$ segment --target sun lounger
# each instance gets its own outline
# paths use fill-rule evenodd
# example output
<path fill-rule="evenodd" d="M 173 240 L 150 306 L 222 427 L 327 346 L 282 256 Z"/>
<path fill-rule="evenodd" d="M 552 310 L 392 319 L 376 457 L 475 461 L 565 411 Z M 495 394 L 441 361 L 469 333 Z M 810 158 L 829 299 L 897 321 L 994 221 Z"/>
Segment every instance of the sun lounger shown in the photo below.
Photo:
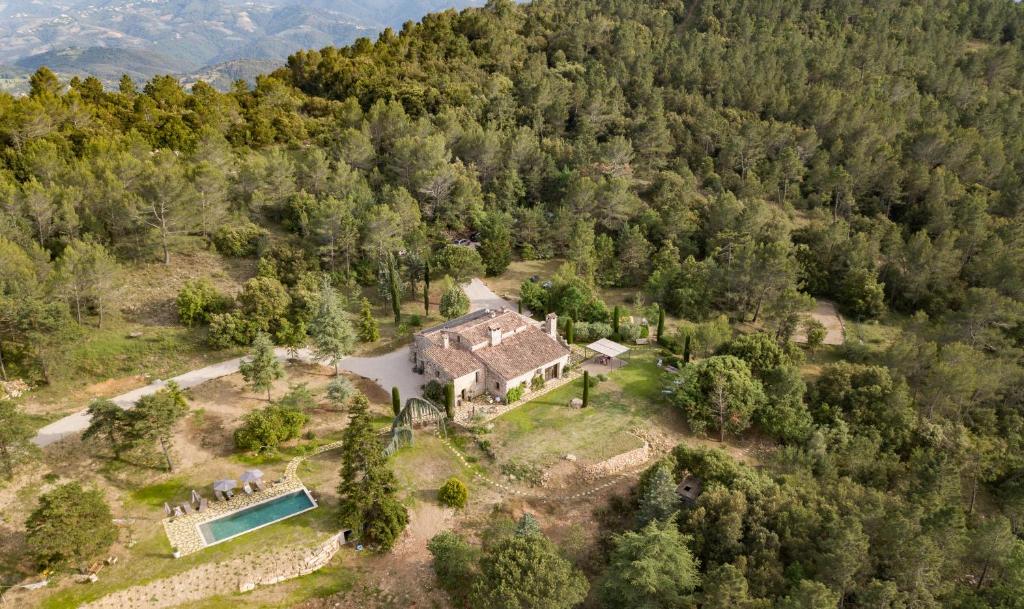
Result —
<path fill-rule="evenodd" d="M 180 507 L 176 506 L 175 505 L 173 512 L 173 516 L 175 517 L 179 517 L 183 515 L 183 513 Z"/>
<path fill-rule="evenodd" d="M 198 508 L 199 513 L 208 509 L 208 501 L 205 497 L 201 497 L 199 503 Z"/>
<path fill-rule="evenodd" d="M 225 490 L 225 495 L 228 501 L 234 497 L 234 493 L 230 490 L 226 491 Z"/>
<path fill-rule="evenodd" d="M 253 494 L 253 490 L 249 484 L 245 484 L 242 488 L 246 495 L 251 495 Z"/>
<path fill-rule="evenodd" d="M 215 490 L 214 492 L 215 496 L 218 501 L 226 501 L 227 498 L 225 496 L 221 491 L 217 491 Z"/>
<path fill-rule="evenodd" d="M 191 504 L 187 502 L 183 502 L 182 504 L 181 502 L 181 507 L 184 512 L 186 515 L 195 513 Z"/>
<path fill-rule="evenodd" d="M 265 486 L 263 484 L 261 480 L 256 480 L 252 482 L 257 491 L 263 491 L 265 490 Z"/>

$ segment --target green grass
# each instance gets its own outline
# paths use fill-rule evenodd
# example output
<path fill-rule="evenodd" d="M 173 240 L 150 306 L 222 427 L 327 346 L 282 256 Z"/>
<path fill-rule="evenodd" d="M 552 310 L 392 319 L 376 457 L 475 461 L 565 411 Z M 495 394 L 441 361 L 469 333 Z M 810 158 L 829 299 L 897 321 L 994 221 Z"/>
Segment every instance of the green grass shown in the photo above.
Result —
<path fill-rule="evenodd" d="M 650 419 L 673 415 L 661 400 L 662 379 L 652 354 L 638 352 L 627 366 L 611 373 L 608 380 L 590 389 L 590 407 L 579 410 L 569 408 L 570 399 L 582 395 L 582 379 L 578 379 L 505 414 L 494 421 L 494 430 L 487 436 L 495 447 L 500 462 L 512 458 L 538 465 L 548 465 L 569 453 L 588 460 L 599 461 L 641 446 L 641 440 L 629 432 Z"/>
<path fill-rule="evenodd" d="M 397 452 L 391 459 L 392 466 L 407 500 L 407 506 L 414 504 L 417 496 L 422 492 L 431 492 L 440 487 L 447 478 L 467 471 L 462 464 L 441 442 L 429 429 L 422 429 L 415 432 L 413 445 Z"/>
<path fill-rule="evenodd" d="M 51 374 L 50 383 L 31 393 L 33 399 L 47 404 L 70 398 L 76 401 L 75 409 L 80 408 L 81 390 L 89 385 L 107 380 L 148 374 L 153 378 L 168 378 L 210 363 L 225 360 L 238 355 L 239 350 L 211 351 L 206 344 L 204 330 L 179 327 L 149 326 L 120 322 L 109 322 L 103 329 L 87 328 L 74 340 L 65 342 L 50 364 Z M 133 332 L 143 332 L 141 337 L 133 338 L 129 336 Z"/>
<path fill-rule="evenodd" d="M 138 504 L 154 508 L 161 508 L 165 502 L 174 502 L 188 496 L 190 489 L 197 487 L 189 485 L 187 481 L 182 478 L 172 478 L 172 479 L 133 490 L 129 495 L 130 499 Z"/>

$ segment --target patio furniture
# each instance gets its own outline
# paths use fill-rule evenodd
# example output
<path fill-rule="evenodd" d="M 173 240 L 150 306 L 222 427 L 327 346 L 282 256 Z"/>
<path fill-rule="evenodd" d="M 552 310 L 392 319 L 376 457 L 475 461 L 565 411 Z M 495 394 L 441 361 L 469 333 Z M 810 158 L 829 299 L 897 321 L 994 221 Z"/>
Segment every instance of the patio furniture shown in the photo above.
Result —
<path fill-rule="evenodd" d="M 208 501 L 205 497 L 200 497 L 198 505 L 197 511 L 201 512 L 207 510 L 209 506 Z"/>
<path fill-rule="evenodd" d="M 258 469 L 248 469 L 240 477 L 240 479 L 243 484 L 243 489 L 248 495 L 253 493 L 250 483 L 256 484 L 258 490 L 262 490 L 261 482 L 264 476 L 263 472 Z"/>
<path fill-rule="evenodd" d="M 176 506 L 173 509 L 173 515 L 174 517 L 178 517 L 183 516 L 183 513 L 180 507 Z"/>
<path fill-rule="evenodd" d="M 214 493 L 217 500 L 222 502 L 227 500 L 225 496 L 221 491 L 215 490 Z"/>
<path fill-rule="evenodd" d="M 233 498 L 234 497 L 234 493 L 230 490 L 224 492 L 227 500 L 229 500 Z"/>
<path fill-rule="evenodd" d="M 192 506 L 189 502 L 181 502 L 180 506 L 184 513 L 184 514 L 189 515 L 194 513 L 194 510 Z"/>
<path fill-rule="evenodd" d="M 262 491 L 266 490 L 266 488 L 263 483 L 262 480 L 254 480 L 253 483 L 257 491 Z"/>
<path fill-rule="evenodd" d="M 166 503 L 165 501 L 164 506 L 165 515 L 169 517 L 173 514 L 172 510 L 170 506 L 167 502 Z"/>
<path fill-rule="evenodd" d="M 227 500 L 230 500 L 233 496 L 232 490 L 237 487 L 237 481 L 227 479 L 217 480 L 213 485 L 214 492 L 222 492 Z"/>

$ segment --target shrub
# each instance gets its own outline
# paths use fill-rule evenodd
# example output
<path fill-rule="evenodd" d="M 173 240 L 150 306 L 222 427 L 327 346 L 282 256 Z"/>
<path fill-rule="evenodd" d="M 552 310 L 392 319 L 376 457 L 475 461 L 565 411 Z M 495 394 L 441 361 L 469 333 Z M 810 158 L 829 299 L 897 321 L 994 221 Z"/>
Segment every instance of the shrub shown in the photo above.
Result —
<path fill-rule="evenodd" d="M 219 293 L 206 279 L 196 279 L 186 283 L 177 296 L 176 303 L 179 320 L 188 328 L 198 323 L 208 323 L 211 315 L 228 311 L 232 305 L 232 299 Z"/>
<path fill-rule="evenodd" d="M 302 429 L 309 421 L 309 417 L 299 410 L 276 405 L 272 405 L 265 408 L 251 411 L 243 419 L 243 425 L 235 431 L 234 436 L 235 445 L 240 449 L 255 452 L 275 451 L 281 443 L 299 437 Z"/>
<path fill-rule="evenodd" d="M 622 323 L 619 329 L 619 339 L 624 342 L 634 342 L 641 337 L 645 327 L 638 324 Z"/>
<path fill-rule="evenodd" d="M 523 384 L 515 387 L 508 390 L 506 394 L 506 399 L 508 403 L 518 402 L 523 396 L 525 390 Z"/>
<path fill-rule="evenodd" d="M 531 380 L 531 389 L 535 391 L 540 389 L 544 387 L 545 383 L 545 378 L 541 375 L 535 375 Z"/>
<path fill-rule="evenodd" d="M 602 322 L 576 322 L 574 327 L 576 341 L 586 343 L 592 342 L 604 338 L 609 338 L 612 334 L 612 328 L 610 324 Z"/>
<path fill-rule="evenodd" d="M 540 486 L 542 479 L 542 472 L 537 466 L 516 461 L 510 461 L 501 465 L 501 470 L 502 474 L 521 480 L 533 486 Z"/>
<path fill-rule="evenodd" d="M 257 328 L 249 321 L 236 314 L 230 313 L 212 314 L 209 324 L 209 332 L 207 340 L 210 346 L 215 349 L 224 349 L 236 346 L 243 346 L 251 344 L 257 332 Z"/>
<path fill-rule="evenodd" d="M 344 406 L 357 391 L 352 383 L 345 377 L 340 375 L 333 378 L 327 386 L 326 394 L 329 400 L 339 406 Z"/>
<path fill-rule="evenodd" d="M 117 540 L 118 532 L 112 521 L 112 514 L 102 492 L 95 489 L 85 489 L 77 481 L 58 487 L 40 496 L 38 506 L 29 517 L 26 523 L 25 546 L 39 565 L 45 567 L 69 565 L 81 566 L 91 559 L 104 553 Z"/>
<path fill-rule="evenodd" d="M 424 398 L 436 404 L 443 404 L 445 399 L 444 390 L 444 386 L 436 380 L 430 380 L 425 386 L 423 392 Z"/>
<path fill-rule="evenodd" d="M 451 477 L 441 486 L 438 492 L 438 499 L 442 505 L 458 509 L 464 508 L 467 502 L 468 496 L 468 490 L 465 484 L 457 478 Z"/>
<path fill-rule="evenodd" d="M 252 223 L 247 223 L 242 225 L 232 226 L 224 226 L 218 229 L 212 236 L 214 246 L 219 253 L 225 256 L 236 257 L 254 256 L 258 251 L 262 242 L 268 234 L 266 230 Z"/>
<path fill-rule="evenodd" d="M 477 556 L 478 551 L 457 533 L 446 531 L 435 535 L 428 543 L 427 548 L 433 558 L 433 569 L 441 586 L 457 601 L 455 606 L 465 606 L 464 600 L 468 594 L 469 589 L 467 582 L 472 581 L 475 576 Z"/>

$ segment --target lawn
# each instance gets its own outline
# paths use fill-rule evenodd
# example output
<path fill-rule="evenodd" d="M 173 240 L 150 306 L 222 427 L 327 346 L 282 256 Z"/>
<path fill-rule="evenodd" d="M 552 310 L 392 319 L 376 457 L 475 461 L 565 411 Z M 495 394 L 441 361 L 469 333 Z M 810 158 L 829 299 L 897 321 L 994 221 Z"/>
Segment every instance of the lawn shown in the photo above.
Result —
<path fill-rule="evenodd" d="M 407 499 L 407 504 L 413 504 L 419 497 L 432 496 L 449 477 L 456 475 L 465 481 L 469 480 L 470 476 L 463 465 L 429 428 L 415 430 L 414 443 L 411 447 L 401 449 L 392 457 L 391 462 L 403 493 Z"/>
<path fill-rule="evenodd" d="M 528 462 L 541 467 L 550 465 L 568 453 L 587 461 L 597 462 L 641 446 L 642 442 L 632 431 L 653 421 L 673 424 L 677 414 L 661 400 L 662 372 L 656 365 L 653 352 L 635 352 L 629 365 L 608 374 L 609 378 L 590 390 L 590 407 L 578 410 L 568 406 L 571 399 L 582 395 L 582 379 L 578 379 L 495 419 L 493 431 L 488 434 L 500 462 L 512 459 Z"/>

